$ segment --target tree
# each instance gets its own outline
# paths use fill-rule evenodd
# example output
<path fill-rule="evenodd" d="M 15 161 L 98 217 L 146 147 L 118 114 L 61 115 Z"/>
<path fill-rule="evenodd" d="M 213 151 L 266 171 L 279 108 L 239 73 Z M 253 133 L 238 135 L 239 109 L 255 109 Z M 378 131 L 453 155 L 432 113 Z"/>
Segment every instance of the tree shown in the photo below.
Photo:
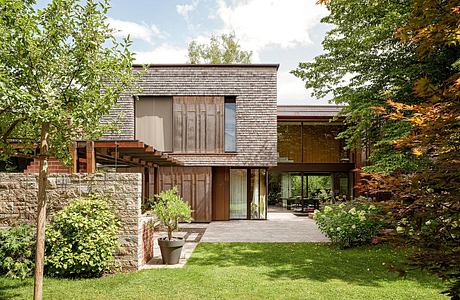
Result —
<path fill-rule="evenodd" d="M 35 0 L 3 0 L 0 12 L 0 153 L 3 159 L 13 156 L 19 156 L 39 159 L 40 163 L 37 219 L 34 299 L 41 299 L 44 255 L 44 241 L 47 197 L 46 188 L 48 173 L 48 157 L 53 156 L 64 161 L 69 158 L 69 144 L 76 139 L 93 139 L 100 135 L 107 127 L 100 123 L 101 117 L 107 114 L 115 104 L 121 92 L 129 86 L 133 78 L 131 67 L 133 57 L 128 48 L 130 44 L 128 39 L 118 43 L 107 23 L 108 0 L 94 1 L 53 0 L 43 9 L 37 10 Z M 33 151 L 39 146 L 38 154 Z"/>
<path fill-rule="evenodd" d="M 454 299 L 460 299 L 460 223 L 460 128 L 459 124 L 460 108 L 460 38 L 458 27 L 460 0 L 441 1 L 421 0 L 404 1 L 392 0 L 388 1 L 332 0 L 321 2 L 327 4 L 331 14 L 323 20 L 335 24 L 322 44 L 328 52 L 315 58 L 313 62 L 302 64 L 293 73 L 307 81 L 305 86 L 313 88 L 317 96 L 332 95 L 334 101 L 350 105 L 345 111 L 350 128 L 342 134 L 350 146 L 358 146 L 368 142 L 372 147 L 371 166 L 366 168 L 365 180 L 361 187 L 366 192 L 392 191 L 392 199 L 384 203 L 388 213 L 388 224 L 398 232 L 392 241 L 411 247 L 410 263 L 431 272 L 450 283 L 447 293 Z"/>
<path fill-rule="evenodd" d="M 346 118 L 347 129 L 339 135 L 346 141 L 349 148 L 372 148 L 368 171 L 381 171 L 387 173 L 399 170 L 415 170 L 420 162 L 408 152 L 397 151 L 391 142 L 407 134 L 410 130 L 410 123 L 398 120 L 385 120 L 374 111 L 373 107 L 386 105 L 386 100 L 390 98 L 397 102 L 411 104 L 424 100 L 412 96 L 412 83 L 423 75 L 435 78 L 440 82 L 452 73 L 450 66 L 453 57 L 438 52 L 430 61 L 421 61 L 416 54 L 416 47 L 410 43 L 403 43 L 396 35 L 397 29 L 404 25 L 411 15 L 410 1 L 394 0 L 383 1 L 379 0 L 331 0 L 321 2 L 326 5 L 330 13 L 321 22 L 335 25 L 323 40 L 324 53 L 316 57 L 312 62 L 300 63 L 294 74 L 305 81 L 306 88 L 313 88 L 313 94 L 319 98 L 331 96 L 334 103 L 347 105 L 342 113 Z"/>
<path fill-rule="evenodd" d="M 188 47 L 188 54 L 190 63 L 193 64 L 205 63 L 212 64 L 229 64 L 236 63 L 247 64 L 251 62 L 252 52 L 244 51 L 240 49 L 241 47 L 238 42 L 234 33 L 222 34 L 219 39 L 216 35 L 212 35 L 209 45 L 207 44 L 201 44 L 196 41 L 191 42 Z"/>

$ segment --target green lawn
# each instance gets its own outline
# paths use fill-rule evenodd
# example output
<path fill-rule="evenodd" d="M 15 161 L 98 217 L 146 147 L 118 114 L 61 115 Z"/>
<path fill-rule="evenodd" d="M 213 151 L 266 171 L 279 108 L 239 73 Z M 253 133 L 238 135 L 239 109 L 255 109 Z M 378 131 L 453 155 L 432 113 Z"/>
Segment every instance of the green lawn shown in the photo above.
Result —
<path fill-rule="evenodd" d="M 405 279 L 399 277 L 397 273 L 387 271 L 388 264 L 402 259 L 402 254 L 387 247 L 368 247 L 341 251 L 326 245 L 299 243 L 228 243 L 224 244 L 200 244 L 184 269 L 166 269 L 148 270 L 88 280 L 69 280 L 45 279 L 44 299 L 238 299 L 399 299 L 446 299 L 438 293 L 444 288 L 439 280 L 418 272 L 410 272 Z M 30 299 L 32 294 L 32 280 L 20 281 L 0 277 L 0 299 Z"/>

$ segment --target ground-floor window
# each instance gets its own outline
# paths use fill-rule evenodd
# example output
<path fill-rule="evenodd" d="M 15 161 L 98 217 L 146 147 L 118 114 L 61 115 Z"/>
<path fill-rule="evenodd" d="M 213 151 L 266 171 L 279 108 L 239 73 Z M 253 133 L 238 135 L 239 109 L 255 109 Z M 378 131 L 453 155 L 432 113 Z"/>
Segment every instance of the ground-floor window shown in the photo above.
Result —
<path fill-rule="evenodd" d="M 230 219 L 266 219 L 267 207 L 267 169 L 230 169 Z"/>
<path fill-rule="evenodd" d="M 296 210 L 302 212 L 310 212 L 324 203 L 331 203 L 348 199 L 352 196 L 351 191 L 352 181 L 349 173 L 318 173 L 296 172 L 270 172 L 269 177 L 269 204 L 283 209 L 292 210 Z"/>

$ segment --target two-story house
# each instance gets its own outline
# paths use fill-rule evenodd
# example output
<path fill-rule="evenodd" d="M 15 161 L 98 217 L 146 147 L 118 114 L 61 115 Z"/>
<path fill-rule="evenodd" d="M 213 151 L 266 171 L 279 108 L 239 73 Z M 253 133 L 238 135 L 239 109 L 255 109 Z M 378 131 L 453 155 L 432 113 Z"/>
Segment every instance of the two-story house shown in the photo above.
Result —
<path fill-rule="evenodd" d="M 140 93 L 133 94 L 127 93 L 120 99 L 119 104 L 105 121 L 118 122 L 119 132 L 104 135 L 90 150 L 83 142 L 79 157 L 92 157 L 84 152 L 94 151 L 98 166 L 103 168 L 104 158 L 108 165 L 113 167 L 115 156 L 117 160 L 117 171 L 122 172 L 130 171 L 144 173 L 145 185 L 144 193 L 146 197 L 173 186 L 177 186 L 183 198 L 192 205 L 194 221 L 207 222 L 214 220 L 245 219 L 265 219 L 267 211 L 268 168 L 277 166 L 277 64 L 252 64 L 246 65 L 152 65 L 140 80 Z M 127 147 L 134 142 L 141 143 L 140 150 Z M 135 166 L 142 160 L 146 165 Z M 111 148 L 116 140 L 116 149 Z M 143 66 L 134 66 L 140 70 Z"/>
<path fill-rule="evenodd" d="M 276 210 L 280 208 L 305 213 L 318 206 L 318 199 L 350 198 L 353 194 L 356 153 L 347 151 L 336 137 L 343 125 L 342 120 L 337 117 L 341 108 L 336 106 L 277 106 L 277 64 L 226 65 L 151 65 L 139 80 L 139 89 L 134 92 L 126 91 L 111 112 L 103 121 L 117 124 L 116 131 L 107 133 L 99 141 L 77 141 L 73 149 L 74 165 L 70 170 L 55 161 L 51 162 L 50 172 L 134 172 L 143 174 L 143 199 L 147 199 L 160 191 L 176 186 L 183 198 L 192 205 L 194 221 L 205 222 L 216 220 L 245 219 L 266 219 L 269 204 Z M 32 173 L 37 171 L 38 162 L 31 162 L 25 172 Z M 144 66 L 136 65 L 134 71 L 142 71 Z"/>

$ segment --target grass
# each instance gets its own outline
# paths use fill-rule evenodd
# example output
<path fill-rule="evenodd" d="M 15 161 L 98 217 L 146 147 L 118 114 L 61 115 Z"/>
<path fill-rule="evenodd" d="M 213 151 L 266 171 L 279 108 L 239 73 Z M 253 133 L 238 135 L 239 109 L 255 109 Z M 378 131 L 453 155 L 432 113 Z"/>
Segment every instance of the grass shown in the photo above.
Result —
<path fill-rule="evenodd" d="M 201 243 L 196 249 L 193 255 L 183 269 L 159 269 L 114 275 L 96 279 L 69 280 L 46 278 L 44 284 L 44 299 L 387 299 L 447 299 L 439 293 L 445 288 L 439 280 L 417 271 L 410 271 L 404 279 L 396 273 L 388 271 L 388 266 L 402 261 L 402 253 L 385 246 L 339 250 L 328 245 L 301 243 L 233 243 L 211 244 Z M 32 279 L 21 281 L 0 277 L 0 299 L 30 299 L 33 291 Z"/>

